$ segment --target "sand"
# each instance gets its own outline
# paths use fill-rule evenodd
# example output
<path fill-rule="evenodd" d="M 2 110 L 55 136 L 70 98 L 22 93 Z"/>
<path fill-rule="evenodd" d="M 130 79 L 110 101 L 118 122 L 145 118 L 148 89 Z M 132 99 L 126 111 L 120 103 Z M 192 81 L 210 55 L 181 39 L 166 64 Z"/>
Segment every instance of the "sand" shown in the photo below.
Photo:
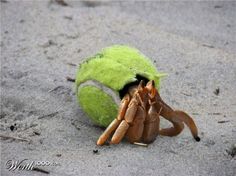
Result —
<path fill-rule="evenodd" d="M 236 174 L 235 146 L 236 142 L 236 38 L 236 2 L 229 2 L 137 2 L 101 2 L 95 3 L 66 1 L 70 6 L 59 5 L 54 1 L 8 1 L 1 3 L 1 115 L 0 134 L 23 138 L 30 141 L 1 138 L 1 176 L 27 176 L 46 175 L 38 171 L 32 171 L 20 170 L 10 171 L 6 168 L 6 164 L 9 160 L 18 161 L 25 159 L 29 162 L 48 161 L 51 166 L 37 166 L 55 176 L 84 175 L 134 175 L 187 176 L 192 175 L 231 176 Z M 174 108 L 186 111 L 193 117 L 199 129 L 200 142 L 195 142 L 187 128 L 177 137 L 167 137 L 159 136 L 152 144 L 147 147 L 132 145 L 124 140 L 121 144 L 100 147 L 96 146 L 96 141 L 103 130 L 92 123 L 81 109 L 76 100 L 74 83 L 67 81 L 66 77 L 75 77 L 77 66 L 87 57 L 91 56 L 103 48 L 113 44 L 127 44 L 137 48 L 151 58 L 159 71 L 168 73 L 168 77 L 162 81 L 160 93 L 163 99 Z M 170 125 L 162 119 L 162 127 Z"/>

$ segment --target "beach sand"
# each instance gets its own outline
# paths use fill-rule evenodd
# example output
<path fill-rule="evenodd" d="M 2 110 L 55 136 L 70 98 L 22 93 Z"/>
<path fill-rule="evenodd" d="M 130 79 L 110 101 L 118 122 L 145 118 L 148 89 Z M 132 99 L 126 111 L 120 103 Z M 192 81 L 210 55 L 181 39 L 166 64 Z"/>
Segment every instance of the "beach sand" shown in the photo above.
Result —
<path fill-rule="evenodd" d="M 30 162 L 41 163 L 46 160 L 50 166 L 36 166 L 50 172 L 50 176 L 93 175 L 133 175 L 140 176 L 144 175 L 175 176 L 231 176 L 236 175 L 236 159 L 235 155 L 236 141 L 236 24 L 236 2 L 230 2 L 146 2 L 142 1 L 137 3 L 120 1 L 110 2 L 84 2 L 66 1 L 69 6 L 64 6 L 52 1 L 1 1 L 1 119 L 0 134 L 23 138 L 31 141 L 25 141 L 1 138 L 1 176 L 26 176 L 47 175 L 38 171 L 29 171 L 23 170 L 8 171 L 6 164 L 9 160 Z M 92 123 L 81 109 L 76 99 L 74 83 L 66 80 L 67 75 L 74 79 L 78 64 L 103 48 L 114 44 L 126 44 L 137 48 L 153 61 L 158 70 L 169 74 L 162 80 L 160 94 L 165 101 L 174 108 L 184 110 L 192 116 L 199 129 L 200 142 L 196 142 L 192 137 L 187 126 L 179 136 L 171 137 L 158 136 L 156 140 L 147 147 L 132 145 L 124 140 L 118 145 L 97 147 L 96 142 L 103 130 Z M 171 125 L 166 121 L 162 119 L 162 128 Z"/>

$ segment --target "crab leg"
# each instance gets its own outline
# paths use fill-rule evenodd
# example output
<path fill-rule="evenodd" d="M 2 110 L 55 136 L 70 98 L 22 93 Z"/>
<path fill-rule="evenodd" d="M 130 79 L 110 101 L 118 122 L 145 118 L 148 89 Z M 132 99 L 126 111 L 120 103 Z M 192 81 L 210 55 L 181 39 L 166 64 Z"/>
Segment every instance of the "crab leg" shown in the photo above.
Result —
<path fill-rule="evenodd" d="M 125 114 L 128 107 L 130 101 L 130 97 L 129 94 L 126 94 L 122 100 L 120 106 L 118 114 L 117 119 L 120 120 L 124 119 Z"/>
<path fill-rule="evenodd" d="M 130 103 L 128 108 L 125 114 L 124 120 L 122 120 L 122 121 L 116 130 L 111 140 L 111 144 L 118 144 L 122 139 L 126 133 L 130 125 L 130 123 L 132 123 L 137 110 L 138 105 L 136 101 L 137 100 L 133 98 Z"/>
<path fill-rule="evenodd" d="M 154 141 L 156 137 L 159 133 L 159 128 L 160 120 L 159 116 L 162 109 L 162 107 L 159 111 L 159 112 L 157 111 L 154 105 L 157 102 L 151 102 L 151 100 L 149 100 L 150 107 L 148 111 L 147 118 L 145 120 L 144 124 L 144 128 L 142 138 L 143 138 L 143 142 L 148 143 L 150 143 Z"/>
<path fill-rule="evenodd" d="M 188 114 L 184 112 L 179 110 L 175 110 L 174 112 L 174 116 L 179 120 L 185 123 L 189 128 L 192 134 L 192 135 L 196 141 L 200 141 L 200 138 L 198 136 L 198 131 L 194 121 L 193 120 Z"/>
<path fill-rule="evenodd" d="M 170 121 L 173 125 L 173 127 L 169 128 L 161 129 L 159 130 L 159 134 L 167 136 L 175 136 L 179 134 L 184 128 L 184 126 L 183 122 L 188 126 L 192 134 L 196 141 L 200 141 L 200 139 L 198 136 L 198 131 L 196 126 L 192 118 L 186 113 L 182 111 L 176 110 L 175 111 L 162 100 L 157 90 L 154 85 L 154 81 L 150 81 L 147 85 L 147 87 L 150 91 L 151 92 L 150 97 L 151 100 L 155 99 L 156 103 L 156 107 L 157 109 L 161 107 L 163 108 L 160 114 L 161 116 Z"/>
<path fill-rule="evenodd" d="M 184 122 L 189 128 L 192 134 L 192 135 L 196 141 L 200 141 L 200 139 L 198 136 L 198 131 L 196 126 L 192 118 L 186 113 L 182 111 L 176 110 L 174 110 L 161 100 L 161 102 L 160 103 L 163 108 L 163 109 L 160 115 L 165 118 L 171 122 L 172 122 L 173 126 L 174 127 L 160 130 L 160 134 L 162 135 L 173 136 L 177 135 L 183 130 L 184 126 L 182 122 Z"/>
<path fill-rule="evenodd" d="M 149 94 L 150 99 L 153 103 L 152 102 L 152 106 L 155 106 L 155 109 L 161 109 L 161 112 L 158 114 L 160 115 L 171 122 L 173 125 L 173 127 L 169 128 L 161 129 L 157 128 L 158 134 L 166 136 L 175 136 L 179 134 L 180 134 L 184 127 L 183 123 L 181 122 L 177 122 L 173 121 L 169 114 L 171 113 L 169 112 L 173 112 L 172 108 L 170 107 L 165 103 L 164 103 L 159 94 L 156 88 L 155 89 L 154 81 L 149 81 L 146 87 L 149 89 L 150 93 L 150 96 Z"/>
<path fill-rule="evenodd" d="M 115 130 L 120 124 L 122 120 L 123 119 L 127 108 L 130 100 L 130 96 L 127 94 L 122 100 L 120 105 L 119 112 L 117 118 L 113 120 L 111 124 L 110 124 L 99 138 L 97 142 L 97 145 L 103 145 L 107 140 L 110 136 L 113 131 L 115 131 Z"/>
<path fill-rule="evenodd" d="M 118 127 L 121 122 L 120 120 L 114 119 L 111 124 L 110 124 L 99 138 L 97 141 L 97 145 L 103 145 L 107 140 L 110 136 L 113 131 Z"/>
<path fill-rule="evenodd" d="M 184 128 L 184 124 L 182 123 L 178 123 L 171 121 L 171 122 L 173 125 L 173 127 L 162 129 L 159 130 L 159 134 L 165 136 L 175 136 L 181 133 L 181 132 Z"/>
<path fill-rule="evenodd" d="M 120 143 L 120 142 L 123 138 L 129 127 L 129 125 L 124 119 L 116 130 L 112 138 L 110 143 L 112 144 L 116 144 Z"/>

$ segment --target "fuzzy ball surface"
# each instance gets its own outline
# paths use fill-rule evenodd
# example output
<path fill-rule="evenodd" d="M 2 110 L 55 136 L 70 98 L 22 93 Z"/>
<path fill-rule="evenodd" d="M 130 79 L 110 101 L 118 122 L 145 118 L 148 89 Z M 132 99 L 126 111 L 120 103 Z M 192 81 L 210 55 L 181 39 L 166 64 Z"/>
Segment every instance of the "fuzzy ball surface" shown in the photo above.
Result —
<path fill-rule="evenodd" d="M 119 103 L 122 97 L 121 93 L 128 84 L 138 83 L 140 78 L 144 78 L 148 80 L 155 80 L 155 85 L 159 90 L 160 79 L 164 74 L 159 73 L 155 67 L 149 59 L 136 49 L 128 46 L 120 45 L 115 45 L 104 49 L 98 53 L 94 56 L 87 59 L 79 66 L 76 76 L 76 92 L 77 98 L 81 107 L 86 114 L 91 118 L 94 123 L 100 126 L 107 127 L 111 122 L 117 116 Z"/>

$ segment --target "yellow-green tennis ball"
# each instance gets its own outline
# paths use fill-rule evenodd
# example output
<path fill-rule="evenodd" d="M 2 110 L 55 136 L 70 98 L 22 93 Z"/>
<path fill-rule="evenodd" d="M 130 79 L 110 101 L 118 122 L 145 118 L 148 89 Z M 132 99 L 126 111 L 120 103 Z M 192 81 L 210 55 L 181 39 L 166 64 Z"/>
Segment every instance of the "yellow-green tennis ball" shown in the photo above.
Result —
<path fill-rule="evenodd" d="M 118 111 L 118 107 L 121 99 L 124 95 L 126 91 L 128 86 L 132 84 L 138 84 L 141 79 L 145 79 L 146 81 L 151 80 L 155 80 L 155 86 L 159 89 L 160 78 L 163 74 L 158 73 L 155 67 L 148 58 L 141 53 L 137 49 L 127 46 L 119 45 L 115 45 L 104 49 L 101 52 L 90 58 L 89 58 L 79 66 L 76 77 L 76 90 L 77 98 L 82 108 L 87 115 L 98 125 L 105 127 L 109 125 L 114 118 L 116 118 Z"/>

